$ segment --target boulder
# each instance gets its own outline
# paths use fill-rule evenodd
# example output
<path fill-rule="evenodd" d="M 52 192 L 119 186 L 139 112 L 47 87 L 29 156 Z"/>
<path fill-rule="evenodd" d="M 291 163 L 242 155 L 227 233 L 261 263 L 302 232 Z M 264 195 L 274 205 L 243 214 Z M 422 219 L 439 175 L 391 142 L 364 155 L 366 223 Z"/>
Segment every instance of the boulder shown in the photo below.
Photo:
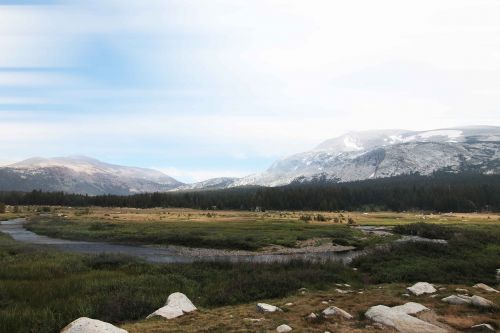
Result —
<path fill-rule="evenodd" d="M 426 307 L 418 303 L 413 302 L 409 302 L 402 305 L 392 307 L 392 310 L 402 312 L 406 314 L 413 315 L 417 314 L 423 311 L 428 311 L 430 310 Z"/>
<path fill-rule="evenodd" d="M 318 316 L 314 313 L 310 313 L 307 317 L 309 319 L 316 319 L 317 317 Z"/>
<path fill-rule="evenodd" d="M 106 322 L 85 317 L 81 317 L 72 322 L 62 329 L 61 333 L 128 333 L 128 331 L 119 328 L 113 325 Z"/>
<path fill-rule="evenodd" d="M 480 296 L 475 295 L 471 297 L 471 304 L 474 306 L 484 308 L 493 308 L 497 306 L 491 301 L 484 298 Z"/>
<path fill-rule="evenodd" d="M 289 326 L 285 324 L 281 325 L 276 328 L 276 332 L 280 333 L 291 332 L 292 330 L 293 329 Z"/>
<path fill-rule="evenodd" d="M 404 311 L 400 310 L 399 311 L 383 305 L 378 305 L 370 308 L 365 314 L 366 317 L 376 322 L 393 328 L 402 333 L 446 333 L 447 330 L 429 323 L 405 313 Z"/>
<path fill-rule="evenodd" d="M 482 283 L 479 283 L 475 285 L 474 284 L 473 288 L 476 288 L 484 290 L 490 292 L 494 292 L 498 293 L 499 291 L 487 285 Z"/>
<path fill-rule="evenodd" d="M 280 308 L 273 305 L 268 304 L 264 303 L 258 303 L 256 306 L 257 311 L 262 312 L 275 312 L 279 311 L 280 313 L 282 310 Z"/>
<path fill-rule="evenodd" d="M 150 318 L 155 316 L 159 316 L 163 317 L 167 319 L 171 319 L 176 318 L 190 312 L 197 310 L 197 309 L 185 294 L 177 292 L 168 296 L 166 304 L 161 308 L 150 314 L 147 318 Z"/>
<path fill-rule="evenodd" d="M 471 304 L 472 302 L 471 297 L 464 295 L 451 295 L 440 300 L 442 301 L 449 304 L 460 305 Z"/>
<path fill-rule="evenodd" d="M 345 311 L 335 306 L 330 306 L 322 311 L 323 316 L 326 317 L 336 316 L 340 316 L 346 319 L 352 319 L 353 317 L 352 315 Z"/>
<path fill-rule="evenodd" d="M 335 291 L 341 294 L 345 294 L 352 293 L 352 291 L 350 290 L 346 290 L 338 289 L 339 288 L 335 289 Z"/>
<path fill-rule="evenodd" d="M 482 324 L 475 325 L 471 327 L 468 331 L 469 332 L 490 332 L 494 333 L 495 331 L 495 330 L 491 325 L 486 323 L 482 323 Z"/>
<path fill-rule="evenodd" d="M 412 286 L 407 288 L 408 291 L 417 296 L 425 294 L 431 294 L 436 292 L 437 291 L 432 284 L 430 284 L 426 282 L 418 282 Z"/>

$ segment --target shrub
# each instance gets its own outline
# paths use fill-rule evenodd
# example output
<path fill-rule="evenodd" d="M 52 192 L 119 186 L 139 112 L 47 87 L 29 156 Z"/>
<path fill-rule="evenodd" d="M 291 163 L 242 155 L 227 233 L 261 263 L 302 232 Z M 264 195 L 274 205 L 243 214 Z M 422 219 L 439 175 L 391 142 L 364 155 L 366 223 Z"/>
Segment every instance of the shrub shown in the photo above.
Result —
<path fill-rule="evenodd" d="M 301 215 L 299 219 L 302 221 L 307 222 L 311 221 L 312 219 L 311 215 Z"/>

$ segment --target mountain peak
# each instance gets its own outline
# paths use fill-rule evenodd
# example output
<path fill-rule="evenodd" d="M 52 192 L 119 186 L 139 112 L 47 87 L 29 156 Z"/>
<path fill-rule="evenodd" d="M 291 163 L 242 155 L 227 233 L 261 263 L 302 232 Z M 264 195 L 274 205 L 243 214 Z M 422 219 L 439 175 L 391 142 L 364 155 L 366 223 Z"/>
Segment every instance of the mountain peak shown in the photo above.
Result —
<path fill-rule="evenodd" d="M 0 178 L 0 190 L 25 190 L 40 189 L 92 194 L 104 194 L 108 193 L 119 194 L 126 194 L 142 192 L 166 191 L 184 184 L 157 170 L 111 164 L 86 156 L 72 155 L 47 158 L 41 157 L 33 157 L 10 165 L 0 169 L 0 173 L 8 173 L 12 179 L 3 181 L 10 183 L 2 186 L 2 182 Z M 17 182 L 12 180 L 17 178 Z"/>

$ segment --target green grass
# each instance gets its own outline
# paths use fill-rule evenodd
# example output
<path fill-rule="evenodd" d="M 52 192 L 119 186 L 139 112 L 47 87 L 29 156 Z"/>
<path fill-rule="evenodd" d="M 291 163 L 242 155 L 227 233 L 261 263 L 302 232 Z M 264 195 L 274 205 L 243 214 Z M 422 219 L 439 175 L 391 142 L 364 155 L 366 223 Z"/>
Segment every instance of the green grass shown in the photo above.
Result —
<path fill-rule="evenodd" d="M 500 229 L 498 225 L 443 226 L 426 223 L 418 223 L 396 227 L 394 231 L 402 234 L 449 240 L 447 245 L 433 243 L 421 242 L 395 243 L 377 250 L 366 256 L 356 259 L 353 264 L 363 272 L 367 281 L 377 283 L 411 282 L 422 281 L 441 283 L 496 283 L 495 278 L 496 271 L 500 266 Z"/>
<path fill-rule="evenodd" d="M 171 292 L 179 291 L 185 293 L 199 307 L 212 307 L 242 303 L 269 298 L 282 297 L 302 287 L 313 289 L 323 289 L 337 282 L 358 283 L 353 271 L 336 263 L 316 264 L 301 262 L 292 262 L 287 264 L 217 263 L 206 263 L 163 265 L 148 264 L 120 256 L 86 256 L 59 252 L 18 243 L 0 233 L 0 332 L 34 332 L 41 333 L 56 332 L 76 318 L 86 316 L 114 323 L 142 319 L 165 303 L 166 298 Z"/>
<path fill-rule="evenodd" d="M 128 257 L 107 255 L 94 256 L 65 253 L 19 243 L 0 233 L 0 332 L 57 332 L 70 321 L 82 316 L 86 316 L 114 323 L 141 319 L 164 304 L 166 297 L 174 291 L 184 292 L 198 307 L 207 308 L 245 303 L 265 299 L 285 297 L 302 287 L 319 290 L 331 288 L 334 283 L 348 282 L 356 287 L 373 283 L 387 283 L 424 281 L 450 284 L 463 283 L 468 285 L 479 282 L 495 285 L 495 272 L 500 266 L 500 228 L 496 225 L 477 225 L 447 226 L 424 223 L 417 223 L 394 228 L 397 233 L 447 239 L 448 245 L 425 243 L 406 243 L 387 245 L 352 263 L 360 269 L 356 272 L 337 263 L 316 264 L 297 261 L 285 264 L 221 263 L 171 264 L 165 265 L 144 263 Z M 143 222 L 139 223 L 111 222 L 68 221 L 53 219 L 37 219 L 29 226 L 33 230 L 58 237 L 126 242 L 195 245 L 228 247 L 224 241 L 233 240 L 232 246 L 255 249 L 268 244 L 275 243 L 294 245 L 296 240 L 318 237 L 330 237 L 335 241 L 370 246 L 377 242 L 376 238 L 361 239 L 357 232 L 341 226 L 307 224 L 302 222 L 257 221 L 253 222 Z M 177 233 L 186 238 L 174 237 Z"/>
<path fill-rule="evenodd" d="M 366 237 L 359 232 L 346 226 L 310 224 L 302 221 L 286 221 L 260 220 L 236 222 L 232 221 L 216 222 L 202 222 L 186 221 L 164 222 L 160 221 L 154 222 L 114 222 L 94 220 L 66 220 L 54 218 L 35 218 L 26 228 L 37 233 L 59 238 L 83 240 L 103 240 L 111 242 L 171 245 L 169 244 L 196 247 L 256 250 L 265 246 L 273 244 L 289 247 L 295 247 L 297 241 L 320 237 L 328 237 L 333 239 L 342 240 L 346 244 L 357 246 L 366 244 Z M 377 237 L 368 237 L 373 241 L 381 239 Z"/>

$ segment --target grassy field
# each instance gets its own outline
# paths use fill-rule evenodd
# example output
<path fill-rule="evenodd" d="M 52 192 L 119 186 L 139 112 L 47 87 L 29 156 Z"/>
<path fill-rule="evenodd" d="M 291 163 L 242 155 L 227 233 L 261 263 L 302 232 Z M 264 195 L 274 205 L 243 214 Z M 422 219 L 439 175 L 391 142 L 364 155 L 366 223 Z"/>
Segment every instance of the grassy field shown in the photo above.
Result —
<path fill-rule="evenodd" d="M 203 309 L 173 320 L 154 319 L 124 324 L 120 326 L 132 333 L 149 333 L 172 332 L 180 333 L 193 332 L 275 332 L 276 327 L 282 324 L 288 324 L 297 332 L 322 333 L 326 331 L 340 333 L 355 333 L 396 332 L 388 328 L 384 330 L 374 327 L 372 322 L 364 317 L 366 310 L 372 306 L 380 304 L 385 304 L 389 306 L 401 305 L 407 302 L 417 302 L 426 306 L 436 312 L 436 319 L 454 329 L 465 331 L 473 325 L 480 323 L 488 323 L 495 327 L 500 327 L 500 317 L 497 312 L 493 312 L 475 309 L 467 306 L 449 306 L 439 300 L 449 295 L 457 288 L 465 288 L 499 303 L 500 295 L 477 291 L 467 285 L 448 284 L 439 286 L 446 288 L 438 293 L 436 298 L 424 296 L 419 297 L 413 296 L 407 297 L 403 296 L 407 284 L 394 283 L 371 286 L 366 286 L 362 288 L 341 288 L 345 290 L 353 290 L 348 294 L 341 294 L 335 290 L 340 287 L 331 288 L 324 290 L 307 290 L 303 292 L 296 291 L 284 298 L 263 300 L 264 302 L 281 307 L 285 312 L 279 313 L 262 314 L 255 311 L 255 302 L 248 303 L 236 306 L 226 306 L 208 310 Z M 343 320 L 339 318 L 326 319 L 320 318 L 313 320 L 306 318 L 311 313 L 319 314 L 330 305 L 334 305 L 347 311 L 354 316 L 354 320 Z M 259 319 L 259 321 L 253 321 L 249 319 Z"/>
<path fill-rule="evenodd" d="M 20 244 L 0 233 L 0 332 L 33 332 L 42 333 L 57 332 L 69 322 L 81 316 L 86 316 L 114 323 L 141 319 L 163 305 L 168 295 L 176 290 L 185 293 L 200 307 L 208 309 L 218 306 L 244 303 L 265 298 L 283 297 L 300 288 L 324 289 L 333 283 L 348 282 L 359 285 L 356 273 L 338 264 L 317 265 L 300 262 L 285 264 L 250 264 L 208 263 L 165 265 L 147 264 L 119 256 L 86 256 L 63 253 Z"/>
<path fill-rule="evenodd" d="M 381 238 L 364 235 L 360 231 L 349 228 L 347 224 L 394 226 L 422 221 L 445 225 L 479 225 L 484 226 L 500 224 L 499 215 L 473 214 L 443 214 L 439 215 L 425 214 L 384 212 L 380 213 L 338 212 L 258 212 L 235 211 L 203 211 L 187 209 L 145 209 L 87 208 L 73 209 L 57 207 L 31 218 L 28 227 L 32 231 L 54 237 L 82 240 L 103 240 L 111 242 L 168 245 L 181 245 L 195 247 L 252 250 L 258 250 L 271 245 L 290 247 L 297 247 L 304 241 L 312 239 L 329 239 L 334 243 L 340 245 L 350 245 L 362 248 L 385 240 Z"/>
<path fill-rule="evenodd" d="M 372 253 L 354 260 L 353 265 L 359 268 L 361 272 L 365 274 L 366 280 L 372 283 L 382 283 L 424 281 L 442 283 L 472 283 L 477 280 L 493 284 L 497 283 L 495 276 L 496 269 L 500 267 L 500 225 L 476 225 L 446 226 L 420 222 L 416 224 L 403 225 L 395 228 L 395 232 L 407 235 L 415 235 L 429 238 L 444 239 L 448 241 L 447 245 L 433 243 L 421 242 L 393 243 Z"/>
<path fill-rule="evenodd" d="M 234 248 L 258 249 L 269 244 L 296 246 L 299 240 L 322 237 L 369 246 L 369 239 L 346 226 L 348 215 L 360 224 L 393 225 L 396 233 L 448 240 L 448 244 L 412 243 L 389 244 L 358 259 L 349 268 L 334 263 L 318 264 L 295 262 L 284 264 L 250 264 L 208 263 L 155 265 L 120 256 L 88 256 L 64 253 L 18 243 L 0 233 L 0 332 L 57 332 L 67 323 L 81 316 L 96 318 L 122 326 L 131 332 L 266 332 L 285 322 L 302 332 L 371 332 L 370 323 L 361 315 L 369 306 L 377 304 L 395 305 L 413 300 L 433 308 L 445 322 L 460 330 L 480 322 L 488 322 L 498 328 L 500 324 L 498 310 L 478 311 L 469 307 L 443 305 L 438 298 L 403 298 L 404 287 L 413 282 L 424 281 L 438 283 L 448 288 L 439 295 L 448 296 L 456 287 L 467 288 L 480 281 L 498 287 L 494 274 L 500 266 L 500 223 L 497 215 L 424 215 L 388 213 L 343 213 L 344 222 L 331 221 L 341 213 L 322 213 L 327 221 L 304 221 L 301 217 L 305 215 L 317 216 L 318 212 L 210 212 L 186 210 L 146 210 L 38 208 L 20 212 L 33 221 L 29 228 L 59 237 L 95 239 L 140 243 L 173 244 L 176 234 L 191 236 L 177 242 L 186 245 L 227 247 L 226 240 Z M 172 321 L 154 319 L 145 321 L 145 316 L 164 304 L 166 297 L 173 291 L 184 292 L 201 310 Z M 352 323 L 324 320 L 312 322 L 304 318 L 311 312 L 319 312 L 329 300 L 357 317 Z M 264 300 L 279 305 L 294 302 L 281 314 L 260 315 L 254 311 L 255 302 Z M 349 283 L 354 292 L 344 295 L 335 291 L 337 283 Z M 488 298 L 499 304 L 499 294 L 483 294 Z M 265 319 L 258 322 L 244 321 L 244 317 Z M 309 288 L 305 293 L 297 292 L 302 287 Z"/>
<path fill-rule="evenodd" d="M 350 245 L 361 247 L 382 240 L 375 237 L 366 237 L 360 231 L 354 230 L 341 223 L 314 223 L 292 218 L 286 215 L 279 217 L 262 214 L 241 214 L 241 216 L 229 214 L 206 213 L 201 215 L 198 211 L 198 215 L 190 213 L 139 214 L 139 217 L 129 213 L 123 215 L 107 213 L 101 214 L 55 216 L 40 216 L 33 218 L 27 228 L 38 233 L 61 238 L 85 240 L 104 240 L 112 242 L 169 245 L 181 245 L 195 247 L 217 248 L 251 250 L 257 250 L 270 245 L 277 245 L 287 247 L 295 247 L 302 241 L 310 239 L 322 239 L 326 238 L 341 245 Z"/>

